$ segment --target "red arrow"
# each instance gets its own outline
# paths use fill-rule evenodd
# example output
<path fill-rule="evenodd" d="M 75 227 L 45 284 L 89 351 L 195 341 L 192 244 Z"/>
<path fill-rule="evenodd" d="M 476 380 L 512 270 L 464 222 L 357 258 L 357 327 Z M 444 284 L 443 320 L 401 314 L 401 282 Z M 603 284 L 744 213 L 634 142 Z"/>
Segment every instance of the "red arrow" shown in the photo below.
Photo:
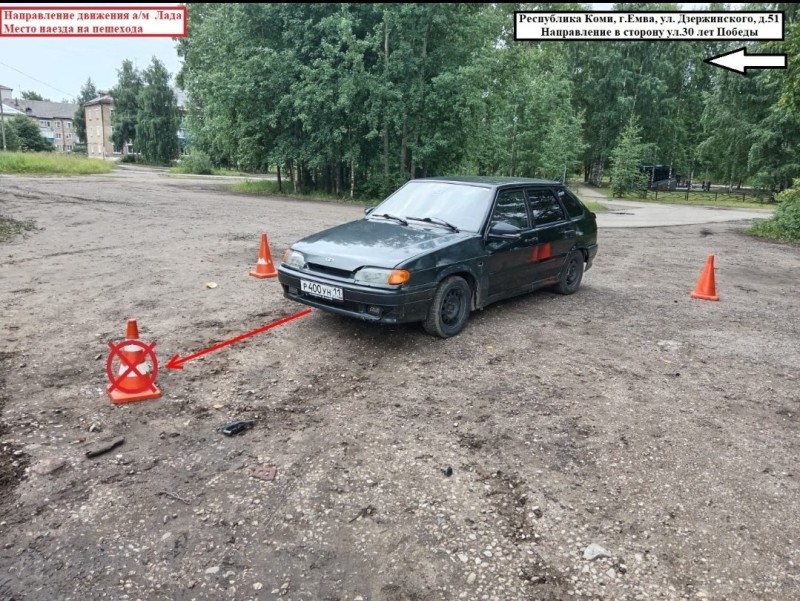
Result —
<path fill-rule="evenodd" d="M 311 313 L 312 309 L 306 309 L 302 311 L 270 323 L 254 330 L 236 337 L 216 344 L 208 348 L 196 352 L 182 358 L 177 354 L 172 357 L 166 365 L 167 369 L 183 370 L 183 364 L 199 357 L 253 336 L 307 315 Z"/>

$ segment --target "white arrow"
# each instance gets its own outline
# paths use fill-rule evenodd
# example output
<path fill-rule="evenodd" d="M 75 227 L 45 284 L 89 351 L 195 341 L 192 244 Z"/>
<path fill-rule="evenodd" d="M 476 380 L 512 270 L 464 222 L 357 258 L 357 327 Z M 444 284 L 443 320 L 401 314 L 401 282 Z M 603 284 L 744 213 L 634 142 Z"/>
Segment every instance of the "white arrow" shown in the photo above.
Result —
<path fill-rule="evenodd" d="M 745 75 L 747 69 L 761 68 L 778 69 L 785 69 L 787 66 L 787 58 L 785 54 L 758 54 L 750 55 L 746 53 L 746 48 L 743 47 L 736 50 L 715 56 L 704 60 L 705 63 L 715 65 L 724 69 Z"/>

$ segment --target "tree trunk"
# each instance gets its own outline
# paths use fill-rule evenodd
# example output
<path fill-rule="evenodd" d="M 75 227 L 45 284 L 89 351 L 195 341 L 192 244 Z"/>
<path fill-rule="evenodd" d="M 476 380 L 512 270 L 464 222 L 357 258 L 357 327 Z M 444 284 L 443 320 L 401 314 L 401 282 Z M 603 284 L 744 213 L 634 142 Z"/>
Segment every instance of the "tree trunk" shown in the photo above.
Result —
<path fill-rule="evenodd" d="M 282 193 L 282 191 L 281 168 L 280 163 L 278 163 L 277 166 L 277 177 L 278 187 L 279 193 Z"/>
<path fill-rule="evenodd" d="M 355 176 L 355 160 L 352 158 L 350 168 L 350 199 L 354 198 Z"/>
<path fill-rule="evenodd" d="M 400 158 L 400 171 L 405 173 L 407 162 L 407 150 L 408 136 L 407 117 L 408 116 L 404 115 L 403 120 L 403 128 L 401 141 Z"/>
<path fill-rule="evenodd" d="M 383 145 L 384 157 L 384 187 L 387 192 L 389 188 L 389 129 L 388 114 L 384 119 Z M 389 25 L 385 19 L 384 54 L 384 72 L 386 75 L 389 55 Z"/>
<path fill-rule="evenodd" d="M 510 178 L 515 176 L 516 158 L 516 143 L 517 121 L 517 107 L 515 104 L 514 108 L 513 119 L 513 124 L 511 142 L 510 165 L 509 174 Z"/>

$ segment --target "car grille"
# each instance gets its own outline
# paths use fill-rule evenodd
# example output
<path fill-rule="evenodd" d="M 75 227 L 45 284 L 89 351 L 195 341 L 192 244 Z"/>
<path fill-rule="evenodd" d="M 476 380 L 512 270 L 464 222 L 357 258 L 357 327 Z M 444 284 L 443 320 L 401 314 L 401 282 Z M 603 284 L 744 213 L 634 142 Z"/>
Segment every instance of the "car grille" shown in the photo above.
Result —
<path fill-rule="evenodd" d="M 307 268 L 312 271 L 351 280 L 352 276 L 352 272 L 347 270 L 339 269 L 324 265 L 312 263 L 307 263 Z"/>

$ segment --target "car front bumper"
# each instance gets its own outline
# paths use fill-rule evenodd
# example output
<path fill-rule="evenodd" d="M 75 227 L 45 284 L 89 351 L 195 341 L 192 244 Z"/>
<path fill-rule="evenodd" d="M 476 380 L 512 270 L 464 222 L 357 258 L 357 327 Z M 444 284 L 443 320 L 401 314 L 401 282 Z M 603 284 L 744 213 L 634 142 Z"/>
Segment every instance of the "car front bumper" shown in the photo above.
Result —
<path fill-rule="evenodd" d="M 429 307 L 435 292 L 435 287 L 420 289 L 382 289 L 365 286 L 326 277 L 316 273 L 300 272 L 281 265 L 278 270 L 278 278 L 286 298 L 313 307 L 329 312 L 377 323 L 396 324 L 422 321 L 426 319 Z M 301 291 L 301 280 L 342 288 L 343 300 L 339 301 L 310 295 Z"/>

